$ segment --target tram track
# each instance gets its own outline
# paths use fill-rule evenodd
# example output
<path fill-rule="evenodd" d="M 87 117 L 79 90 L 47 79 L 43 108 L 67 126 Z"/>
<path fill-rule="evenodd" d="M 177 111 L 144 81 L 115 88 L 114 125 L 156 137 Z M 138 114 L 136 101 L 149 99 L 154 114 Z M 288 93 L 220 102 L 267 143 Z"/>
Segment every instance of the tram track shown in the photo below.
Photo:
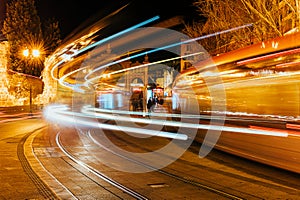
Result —
<path fill-rule="evenodd" d="M 249 177 L 243 177 L 238 175 L 233 172 L 224 171 L 206 166 L 200 167 L 203 165 L 197 166 L 193 166 L 192 167 L 193 163 L 187 160 L 182 160 L 180 157 L 174 166 L 169 166 L 162 169 L 157 169 L 152 166 L 140 161 L 135 159 L 131 157 L 126 158 L 124 155 L 111 151 L 112 150 L 104 145 L 106 144 L 101 145 L 93 136 L 91 133 L 87 133 L 88 138 L 102 148 L 117 156 L 121 157 L 135 163 L 147 168 L 151 169 L 156 172 L 177 180 L 187 184 L 192 185 L 198 188 L 203 189 L 209 192 L 217 194 L 228 199 L 264 199 L 264 197 L 250 190 L 241 190 L 238 188 L 231 188 L 222 186 L 222 184 L 217 182 L 213 182 L 210 177 L 209 181 L 205 178 L 190 174 L 183 171 L 177 171 L 179 170 L 173 167 L 181 165 L 182 169 L 189 166 L 195 171 L 201 169 L 205 173 L 216 173 L 216 176 L 223 176 L 229 179 L 242 180 L 238 182 L 247 182 L 269 188 L 274 188 L 274 190 L 279 190 L 287 192 L 291 194 L 297 192 L 295 189 L 278 183 L 273 183 L 272 181 L 264 180 L 262 178 L 249 175 Z M 146 147 L 142 145 L 136 144 L 130 140 L 125 140 L 118 134 L 113 134 L 114 140 L 115 141 L 117 140 L 124 144 L 118 144 L 121 148 L 126 147 L 143 149 L 142 152 L 148 152 L 153 150 Z M 108 135 L 112 135 L 111 131 Z M 127 151 L 132 151 L 132 149 L 130 150 Z"/>
<path fill-rule="evenodd" d="M 126 193 L 135 199 L 144 200 L 148 199 L 152 199 L 151 197 L 147 198 L 149 197 L 143 195 L 138 192 L 137 192 L 132 189 L 128 188 L 124 185 L 114 180 L 98 170 L 90 164 L 89 164 L 84 160 L 79 158 L 71 152 L 68 151 L 66 146 L 65 148 L 63 144 L 62 143 L 60 138 L 61 136 L 59 132 L 56 137 L 56 141 L 59 146 L 59 147 L 68 158 L 77 165 L 81 166 L 87 170 L 92 174 L 103 180 Z M 239 200 L 246 199 L 235 195 L 221 190 L 191 179 L 185 178 L 181 176 L 168 172 L 164 170 L 156 169 L 151 166 L 141 162 L 127 158 L 129 160 L 135 163 L 136 164 L 137 163 L 144 167 L 146 167 L 150 168 L 154 170 L 162 175 L 166 176 L 170 179 L 176 179 L 176 181 L 182 182 L 191 186 L 196 187 L 199 189 L 206 190 L 206 191 L 214 194 L 220 198 L 223 199 L 230 199 Z M 70 163 L 70 161 L 69 161 L 64 160 L 68 163 Z M 121 155 L 118 155 L 123 158 L 125 158 Z M 176 194 L 175 190 L 173 194 Z M 74 164 L 71 165 L 74 166 Z M 98 164 L 93 164 L 96 165 Z"/>
<path fill-rule="evenodd" d="M 167 171 L 162 169 L 158 169 L 152 166 L 139 161 L 125 156 L 112 151 L 104 146 L 100 144 L 95 140 L 90 132 L 86 134 L 88 138 L 102 148 L 106 149 L 105 150 L 131 162 L 150 169 L 156 172 L 168 177 L 192 186 L 208 191 L 208 192 L 216 194 L 221 197 L 228 199 L 240 199 L 238 200 L 245 199 L 245 198 L 239 196 L 213 187 L 209 185 L 200 182 L 196 180 L 194 180 L 190 178 L 186 178 L 177 174 L 171 173 Z M 247 196 L 250 197 L 249 193 Z M 262 199 L 260 198 L 255 198 L 258 199 Z"/>
<path fill-rule="evenodd" d="M 103 145 L 102 145 L 94 138 L 93 137 L 90 131 L 87 135 L 94 143 L 100 146 L 100 147 L 113 154 L 127 160 L 139 165 L 145 167 L 163 175 L 176 180 L 196 187 L 218 195 L 218 196 L 223 197 L 227 199 L 239 200 L 246 199 L 232 193 L 226 192 L 225 190 L 221 190 L 213 187 L 210 185 L 202 183 L 201 182 L 180 176 L 177 174 L 171 173 L 167 171 L 162 169 L 158 169 L 152 166 L 135 159 L 127 157 L 118 153 L 112 151 L 108 148 Z M 123 141 L 126 142 L 128 145 L 128 141 Z M 260 198 L 255 198 L 258 199 L 262 199 Z M 144 147 L 140 147 L 138 148 L 142 148 Z M 130 145 L 132 144 L 131 142 Z M 148 148 L 147 151 L 149 150 Z"/>
<path fill-rule="evenodd" d="M 80 160 L 70 153 L 62 144 L 60 140 L 60 133 L 57 133 L 56 138 L 56 142 L 64 154 L 73 162 L 77 165 L 78 165 L 82 167 L 95 176 L 99 178 L 125 193 L 135 199 L 142 200 L 147 200 L 148 198 L 131 189 L 109 177 L 97 170 L 91 166 Z M 71 167 L 75 168 L 75 165 L 65 160 L 65 161 L 71 165 Z M 97 182 L 94 182 L 101 187 L 105 188 L 105 187 Z M 81 173 L 88 178 L 90 178 L 90 176 L 85 174 L 86 173 Z M 118 196 L 115 194 L 114 194 L 114 195 Z M 120 199 L 122 199 L 121 196 Z"/>
<path fill-rule="evenodd" d="M 45 147 L 46 143 L 35 144 L 35 147 L 32 146 L 33 140 L 37 137 L 43 137 L 42 129 L 46 127 L 42 127 L 31 132 L 22 137 L 17 146 L 17 155 L 26 175 L 30 178 L 40 194 L 45 199 L 53 200 L 60 199 L 97 199 L 100 197 L 103 199 L 133 199 L 146 200 L 146 198 L 120 184 L 89 166 L 84 164 L 73 156 L 68 154 L 64 147 L 59 148 L 57 147 Z M 75 185 L 71 183 L 76 176 L 83 182 Z M 107 186 L 107 182 L 113 185 L 116 189 Z M 54 157 L 50 156 L 45 156 L 45 154 L 57 154 Z M 57 134 L 56 137 L 59 145 L 59 134 Z M 52 148 L 54 151 L 50 152 Z M 120 192 L 116 190 L 122 190 Z"/>

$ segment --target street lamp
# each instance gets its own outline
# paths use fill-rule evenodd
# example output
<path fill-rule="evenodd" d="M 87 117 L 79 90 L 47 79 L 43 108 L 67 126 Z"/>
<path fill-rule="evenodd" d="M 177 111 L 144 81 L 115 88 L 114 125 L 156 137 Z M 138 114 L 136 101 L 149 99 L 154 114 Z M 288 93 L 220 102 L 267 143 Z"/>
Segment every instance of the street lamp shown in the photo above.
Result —
<path fill-rule="evenodd" d="M 26 49 L 23 50 L 23 56 L 28 57 L 38 58 L 40 55 L 40 50 L 38 49 L 32 49 L 30 53 L 30 50 L 26 48 Z"/>
<path fill-rule="evenodd" d="M 27 58 L 25 59 L 30 59 L 34 58 L 35 59 L 39 57 L 40 57 L 40 50 L 38 49 L 32 49 L 31 51 L 27 48 L 23 50 L 23 56 Z M 30 115 L 32 115 L 32 82 L 30 81 L 29 80 L 30 84 L 29 92 L 30 94 L 29 98 L 30 110 Z"/>
<path fill-rule="evenodd" d="M 23 56 L 28 57 L 29 55 L 29 51 L 30 50 L 26 49 L 24 50 L 23 51 Z"/>
<path fill-rule="evenodd" d="M 40 51 L 37 49 L 33 49 L 32 51 L 32 55 L 35 59 L 36 58 L 40 56 Z"/>

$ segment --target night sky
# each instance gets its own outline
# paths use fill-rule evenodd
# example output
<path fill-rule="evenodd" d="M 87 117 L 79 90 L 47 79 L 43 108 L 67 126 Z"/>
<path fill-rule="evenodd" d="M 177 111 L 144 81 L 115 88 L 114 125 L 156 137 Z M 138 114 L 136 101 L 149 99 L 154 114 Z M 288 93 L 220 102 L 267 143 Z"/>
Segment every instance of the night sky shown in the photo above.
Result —
<path fill-rule="evenodd" d="M 64 38 L 67 35 L 78 26 L 92 16 L 104 9 L 112 6 L 109 3 L 113 1 L 107 1 L 97 0 L 99 1 L 91 0 L 78 1 L 70 0 L 36 0 L 37 9 L 42 20 L 48 18 L 54 17 L 55 19 L 59 21 L 61 31 Z M 124 0 L 122 1 L 115 1 L 118 2 L 117 8 Z"/>
<path fill-rule="evenodd" d="M 36 5 L 38 13 L 42 20 L 53 17 L 59 21 L 62 38 L 64 38 L 72 32 L 76 28 L 90 18 L 96 15 L 103 14 L 103 16 L 109 14 L 129 2 L 136 5 L 136 15 L 142 15 L 146 13 L 150 16 L 159 15 L 164 17 L 168 16 L 183 15 L 190 19 L 197 15 L 195 9 L 192 5 L 193 0 L 184 0 L 180 1 L 166 0 L 153 0 L 149 1 L 141 0 L 112 0 L 108 1 L 100 0 L 86 0 L 82 1 L 68 0 L 36 0 Z M 0 0 L 0 21 L 2 26 L 5 15 L 5 4 L 10 0 Z"/>
<path fill-rule="evenodd" d="M 147 13 L 153 13 L 153 16 L 158 14 L 162 16 L 183 15 L 191 16 L 195 15 L 195 8 L 191 6 L 193 1 L 194 0 L 184 0 L 180 1 L 168 0 L 153 0 L 149 1 L 141 0 L 113 0 L 109 1 L 99 0 L 98 1 L 92 0 L 77 1 L 71 0 L 36 0 L 38 11 L 41 18 L 55 17 L 60 23 L 60 28 L 64 37 L 81 24 L 97 13 L 105 13 L 109 14 L 124 5 L 130 2 L 132 4 L 136 5 L 137 15 Z"/>

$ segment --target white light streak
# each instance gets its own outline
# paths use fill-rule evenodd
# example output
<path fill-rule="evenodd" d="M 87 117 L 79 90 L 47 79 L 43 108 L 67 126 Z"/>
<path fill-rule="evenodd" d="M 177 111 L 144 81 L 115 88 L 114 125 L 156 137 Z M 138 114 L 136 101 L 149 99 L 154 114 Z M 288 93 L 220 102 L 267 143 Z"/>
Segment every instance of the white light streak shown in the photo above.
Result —
<path fill-rule="evenodd" d="M 168 132 L 163 131 L 149 130 L 141 128 L 137 128 L 121 126 L 117 126 L 108 124 L 101 123 L 94 121 L 88 121 L 88 118 L 93 119 L 92 116 L 89 116 L 85 114 L 68 111 L 67 112 L 63 106 L 62 110 L 57 106 L 55 106 L 55 110 L 50 107 L 52 106 L 49 106 L 45 111 L 45 118 L 49 121 L 50 121 L 63 125 L 82 126 L 94 128 L 99 128 L 116 131 L 121 131 L 126 130 L 126 132 L 136 133 L 138 134 L 154 136 L 182 140 L 187 140 L 188 136 L 184 134 Z M 85 118 L 86 120 L 82 119 Z"/>
<path fill-rule="evenodd" d="M 171 126 L 188 128 L 221 131 L 240 133 L 251 134 L 263 135 L 283 137 L 287 137 L 289 133 L 280 131 L 260 130 L 255 130 L 250 128 L 238 127 L 221 126 L 217 125 L 205 124 L 197 124 L 171 121 L 167 120 L 148 119 L 129 118 L 128 116 L 124 117 L 112 115 L 110 116 L 106 114 L 96 113 L 93 112 L 79 113 L 68 111 L 64 105 L 61 109 L 58 105 L 53 107 L 49 106 L 45 112 L 46 117 L 49 121 L 53 121 L 60 124 L 80 125 L 85 126 L 96 128 L 100 128 L 118 131 L 127 130 L 125 131 L 141 134 L 170 138 L 182 140 L 187 140 L 188 136 L 184 134 L 159 131 L 143 129 L 144 128 L 138 128 L 119 126 L 112 125 L 95 122 L 81 119 L 83 118 L 88 119 L 95 119 L 93 118 L 102 119 L 119 119 L 128 121 L 130 119 L 130 121 L 143 122 L 141 123 L 163 124 L 167 126 Z"/>

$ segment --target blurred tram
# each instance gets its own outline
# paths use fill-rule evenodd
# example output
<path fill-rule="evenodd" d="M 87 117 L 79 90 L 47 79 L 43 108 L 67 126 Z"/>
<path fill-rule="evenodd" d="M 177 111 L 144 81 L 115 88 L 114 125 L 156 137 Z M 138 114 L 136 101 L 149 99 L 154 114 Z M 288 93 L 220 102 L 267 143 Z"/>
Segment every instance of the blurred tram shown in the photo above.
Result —
<path fill-rule="evenodd" d="M 184 71 L 177 77 L 173 85 L 173 95 L 172 110 L 176 113 L 183 113 L 199 114 L 199 112 L 193 113 L 196 106 L 199 107 L 200 115 L 200 124 L 209 123 L 209 121 L 202 118 L 204 116 L 209 116 L 211 120 L 218 120 L 218 116 L 224 115 L 224 127 L 242 127 L 251 130 L 256 130 L 257 134 L 231 132 L 228 128 L 222 132 L 217 142 L 214 147 L 221 150 L 256 161 L 298 173 L 300 172 L 300 58 L 300 33 L 295 33 L 253 45 L 227 53 L 219 55 L 198 63 L 195 66 Z M 208 133 L 204 130 L 199 130 L 195 140 L 203 143 Z M 284 134 L 280 136 L 263 134 L 263 131 L 269 131 Z M 208 145 L 210 141 L 206 141 Z"/>

